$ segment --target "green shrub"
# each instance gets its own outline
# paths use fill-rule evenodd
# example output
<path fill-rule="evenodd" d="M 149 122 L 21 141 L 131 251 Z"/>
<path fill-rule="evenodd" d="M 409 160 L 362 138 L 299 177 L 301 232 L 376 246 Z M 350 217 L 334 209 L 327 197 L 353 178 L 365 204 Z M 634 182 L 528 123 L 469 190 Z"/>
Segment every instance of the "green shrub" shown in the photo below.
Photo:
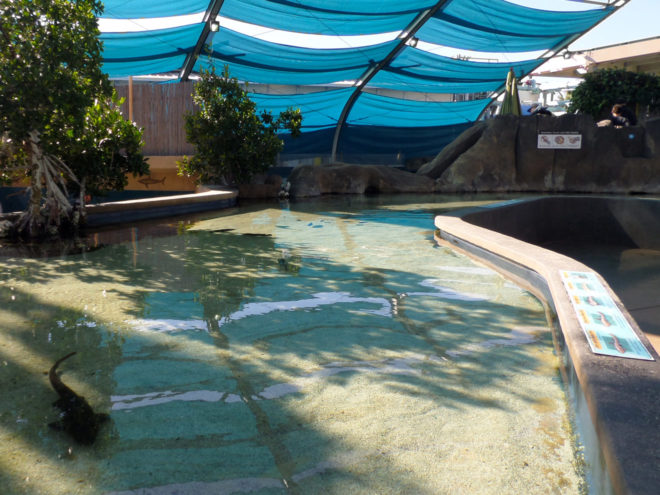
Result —
<path fill-rule="evenodd" d="M 193 101 L 197 109 L 185 116 L 185 128 L 188 141 L 195 146 L 195 154 L 178 162 L 179 174 L 195 177 L 203 183 L 226 184 L 238 184 L 248 182 L 255 173 L 263 172 L 274 163 L 283 146 L 283 142 L 277 135 L 278 131 L 288 129 L 295 138 L 299 135 L 302 121 L 302 115 L 299 109 L 288 108 L 275 119 L 271 113 L 265 111 L 257 114 L 256 104 L 249 98 L 247 90 L 241 87 L 236 78 L 230 78 L 227 66 L 221 75 L 217 75 L 214 69 L 202 72 L 200 81 L 194 86 Z"/>
<path fill-rule="evenodd" d="M 660 78 L 654 75 L 641 73 L 636 73 L 619 69 L 603 69 L 585 74 L 584 79 L 572 93 L 569 113 L 586 113 L 598 120 L 605 118 L 609 115 L 612 106 L 616 103 L 625 103 L 640 116 L 648 113 L 652 114 L 660 111 Z"/>
<path fill-rule="evenodd" d="M 0 182 L 25 181 L 29 183 L 29 205 L 17 223 L 16 232 L 28 236 L 58 235 L 71 228 L 75 229 L 85 212 L 75 208 L 71 200 L 74 193 L 85 194 L 85 185 L 94 193 L 106 188 L 121 189 L 125 184 L 125 172 L 144 173 L 148 168 L 141 153 L 141 131 L 121 117 L 114 89 L 101 68 L 102 60 L 97 19 L 102 13 L 102 3 L 98 0 L 13 0 L 0 2 L 0 146 Z"/>

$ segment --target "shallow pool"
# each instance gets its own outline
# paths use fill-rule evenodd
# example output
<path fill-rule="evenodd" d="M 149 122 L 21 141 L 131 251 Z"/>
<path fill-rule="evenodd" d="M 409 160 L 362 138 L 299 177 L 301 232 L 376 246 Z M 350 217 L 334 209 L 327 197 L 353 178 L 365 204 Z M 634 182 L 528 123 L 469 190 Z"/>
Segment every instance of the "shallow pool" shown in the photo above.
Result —
<path fill-rule="evenodd" d="M 580 493 L 584 488 L 550 331 L 540 302 L 492 271 L 433 241 L 433 214 L 466 204 L 440 198 L 368 198 L 360 197 L 282 205 L 272 204 L 233 209 L 211 217 L 146 224 L 96 234 L 91 240 L 102 247 L 82 254 L 41 259 L 0 258 L 0 420 L 0 485 L 5 494 L 150 494 L 298 493 L 303 494 Z M 47 425 L 58 417 L 51 404 L 57 398 L 45 374 L 56 359 L 74 350 L 78 354 L 61 364 L 62 380 L 111 418 L 92 447 L 81 446 Z"/>

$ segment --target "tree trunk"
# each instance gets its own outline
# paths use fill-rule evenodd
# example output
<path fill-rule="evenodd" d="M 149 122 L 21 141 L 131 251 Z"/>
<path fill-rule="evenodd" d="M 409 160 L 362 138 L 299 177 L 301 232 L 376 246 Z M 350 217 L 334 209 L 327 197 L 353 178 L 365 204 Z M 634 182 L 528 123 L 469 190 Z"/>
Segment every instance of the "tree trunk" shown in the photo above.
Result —
<path fill-rule="evenodd" d="M 21 235 L 34 238 L 35 237 L 54 236 L 60 234 L 63 228 L 76 229 L 78 221 L 68 197 L 66 185 L 67 180 L 78 182 L 70 168 L 58 158 L 44 153 L 40 146 L 38 133 L 33 130 L 26 144 L 30 181 L 30 198 L 28 207 L 18 220 L 18 231 Z"/>

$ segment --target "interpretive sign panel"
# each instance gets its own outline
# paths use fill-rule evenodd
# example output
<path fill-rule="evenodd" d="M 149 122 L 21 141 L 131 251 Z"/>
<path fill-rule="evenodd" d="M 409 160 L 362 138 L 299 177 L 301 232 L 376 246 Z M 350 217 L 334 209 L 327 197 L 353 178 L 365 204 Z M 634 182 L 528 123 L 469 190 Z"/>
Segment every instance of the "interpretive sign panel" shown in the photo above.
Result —
<path fill-rule="evenodd" d="M 537 149 L 581 149 L 582 135 L 578 133 L 562 133 L 540 132 L 538 135 L 538 140 Z"/>
<path fill-rule="evenodd" d="M 654 360 L 637 336 L 594 273 L 588 272 L 560 271 L 563 282 L 582 328 L 586 336 L 592 351 L 597 354 L 644 360 Z"/>

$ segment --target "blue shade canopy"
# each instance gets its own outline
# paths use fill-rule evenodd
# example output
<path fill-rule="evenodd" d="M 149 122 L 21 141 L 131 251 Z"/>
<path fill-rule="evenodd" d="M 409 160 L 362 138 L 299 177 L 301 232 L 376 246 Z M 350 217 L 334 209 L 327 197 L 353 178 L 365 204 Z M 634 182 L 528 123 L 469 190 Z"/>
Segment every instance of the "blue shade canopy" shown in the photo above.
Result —
<path fill-rule="evenodd" d="M 450 79 L 430 78 L 426 79 L 409 75 L 386 68 L 378 72 L 374 78 L 368 83 L 366 87 L 372 89 L 382 88 L 392 90 L 425 93 L 452 94 L 465 94 L 491 92 L 497 91 L 502 84 L 502 80 L 466 81 L 459 81 Z"/>
<path fill-rule="evenodd" d="M 196 43 L 204 24 L 195 24 L 175 28 L 147 31 L 116 33 L 102 33 L 100 38 L 103 43 L 103 57 L 105 61 L 136 60 L 146 60 L 179 54 L 188 54 Z"/>
<path fill-rule="evenodd" d="M 152 74 L 170 71 L 182 65 L 186 55 L 192 51 L 203 29 L 203 23 L 175 28 L 148 31 L 117 33 L 103 33 L 100 38 L 103 43 L 103 69 L 115 77 L 123 77 L 138 74 Z"/>
<path fill-rule="evenodd" d="M 533 70 L 540 62 L 536 59 L 518 62 L 492 63 L 456 59 L 438 55 L 410 47 L 406 47 L 391 64 L 379 72 L 370 82 L 372 86 L 409 91 L 440 93 L 471 93 L 497 90 L 505 79 L 510 68 L 518 75 L 524 75 Z"/>
<path fill-rule="evenodd" d="M 494 35 L 505 34 L 517 36 L 569 36 L 586 31 L 613 11 L 612 7 L 584 11 L 564 12 L 535 9 L 514 4 L 504 0 L 450 0 L 446 7 L 435 14 L 434 18 L 448 20 L 458 25 L 462 25 L 489 32 Z"/>
<path fill-rule="evenodd" d="M 212 63 L 217 67 L 228 65 L 232 76 L 252 82 L 284 84 L 325 84 L 345 80 L 358 79 L 370 65 L 383 58 L 394 49 L 398 42 L 393 41 L 367 47 L 339 49 L 321 49 L 297 47 L 272 43 L 248 36 L 223 28 L 213 36 L 211 41 L 212 53 L 210 57 L 204 56 L 200 57 L 196 69 L 202 69 Z"/>
<path fill-rule="evenodd" d="M 342 139 L 350 139 L 353 144 L 371 142 L 389 149 L 423 150 L 429 145 L 384 141 L 438 138 L 440 148 L 451 137 L 474 121 L 491 102 L 488 98 L 450 104 L 453 95 L 502 91 L 509 67 L 521 78 L 544 62 L 543 58 L 513 62 L 522 58 L 520 52 L 559 50 L 618 8 L 593 5 L 591 10 L 564 12 L 535 9 L 500 0 L 170 0 L 106 0 L 105 19 L 132 19 L 132 29 L 153 18 L 180 16 L 205 12 L 254 25 L 260 34 L 285 33 L 277 44 L 228 29 L 220 23 L 220 32 L 212 33 L 210 22 L 150 31 L 103 33 L 103 68 L 112 78 L 173 72 L 185 79 L 191 71 L 199 71 L 213 65 L 219 70 L 227 64 L 232 77 L 255 83 L 291 85 L 326 85 L 342 82 L 335 90 L 306 89 L 285 94 L 252 94 L 260 109 L 270 109 L 276 113 L 290 106 L 300 107 L 304 115 L 303 134 L 324 138 L 307 140 L 307 145 L 327 149 L 329 136 L 333 151 L 343 148 Z M 340 36 L 371 35 L 400 32 L 396 39 L 358 48 L 329 49 L 294 46 L 293 35 L 301 33 Z M 464 60 L 433 54 L 406 45 L 412 36 L 435 45 L 449 47 L 458 54 L 465 50 L 484 52 L 484 58 L 497 58 L 492 62 Z M 392 90 L 406 91 L 406 99 L 393 97 Z M 446 102 L 426 101 L 445 98 Z M 409 133 L 395 132 L 405 128 Z"/>
<path fill-rule="evenodd" d="M 103 0 L 104 10 L 103 17 L 117 19 L 132 19 L 147 18 L 164 17 L 184 15 L 206 11 L 209 4 L 209 0 L 173 0 L 161 1 L 139 0 Z"/>
<path fill-rule="evenodd" d="M 468 50 L 488 52 L 523 52 L 549 49 L 561 43 L 566 37 L 561 35 L 553 36 L 542 35 L 536 36 L 520 36 L 501 33 L 495 34 L 485 30 L 464 25 L 463 23 L 459 24 L 447 19 L 432 18 L 419 30 L 416 36 L 423 41 Z"/>
<path fill-rule="evenodd" d="M 418 32 L 419 39 L 433 43 L 470 50 L 493 52 L 519 52 L 550 49 L 562 44 L 567 38 L 580 34 L 591 27 L 612 12 L 612 8 L 574 12 L 556 12 L 532 9 L 507 2 L 503 0 L 452 0 L 446 7 L 435 14 Z"/>
<path fill-rule="evenodd" d="M 325 2 L 303 1 L 298 2 L 277 0 L 233 0 L 225 3 L 221 12 L 222 16 L 245 22 L 280 30 L 328 35 L 358 35 L 383 33 L 403 30 L 418 14 L 423 9 L 433 5 L 437 2 L 428 0 L 401 2 L 378 2 L 378 5 L 370 5 L 372 2 Z M 388 8 L 395 10 L 389 12 Z"/>
<path fill-rule="evenodd" d="M 351 80 L 357 78 L 364 72 L 364 68 L 357 67 L 344 69 L 339 69 L 320 71 L 319 70 L 306 72 L 302 71 L 287 71 L 279 69 L 269 69 L 256 66 L 234 63 L 221 58 L 215 58 L 211 64 L 207 58 L 200 58 L 195 67 L 196 72 L 205 69 L 210 69 L 212 64 L 219 73 L 225 64 L 229 67 L 230 75 L 244 81 L 274 84 L 293 85 L 301 83 L 309 85 L 328 84 L 341 81 Z"/>
<path fill-rule="evenodd" d="M 259 111 L 271 111 L 275 116 L 289 107 L 299 108 L 304 116 L 302 132 L 336 126 L 338 120 L 344 105 L 352 90 L 351 88 L 341 88 L 341 89 L 302 94 L 268 94 L 250 93 L 250 97 L 257 105 Z"/>
<path fill-rule="evenodd" d="M 355 0 L 351 1 L 343 0 L 266 0 L 267 3 L 278 4 L 292 8 L 297 8 L 309 10 L 311 12 L 324 12 L 340 14 L 351 14 L 368 16 L 386 14 L 400 14 L 412 11 L 420 11 L 431 7 L 438 3 L 437 0 Z"/>
<path fill-rule="evenodd" d="M 184 62 L 186 54 L 168 56 L 164 55 L 157 58 L 149 59 L 138 58 L 132 59 L 128 58 L 116 59 L 104 59 L 102 65 L 102 70 L 112 74 L 116 77 L 128 77 L 133 75 L 142 73 L 155 74 L 165 73 L 171 70 L 172 67 L 181 66 Z"/>
<path fill-rule="evenodd" d="M 356 125 L 391 126 L 396 122 L 398 127 L 449 126 L 474 122 L 491 100 L 487 99 L 462 102 L 437 102 L 406 100 L 367 93 L 363 93 L 357 101 L 346 123 Z"/>

